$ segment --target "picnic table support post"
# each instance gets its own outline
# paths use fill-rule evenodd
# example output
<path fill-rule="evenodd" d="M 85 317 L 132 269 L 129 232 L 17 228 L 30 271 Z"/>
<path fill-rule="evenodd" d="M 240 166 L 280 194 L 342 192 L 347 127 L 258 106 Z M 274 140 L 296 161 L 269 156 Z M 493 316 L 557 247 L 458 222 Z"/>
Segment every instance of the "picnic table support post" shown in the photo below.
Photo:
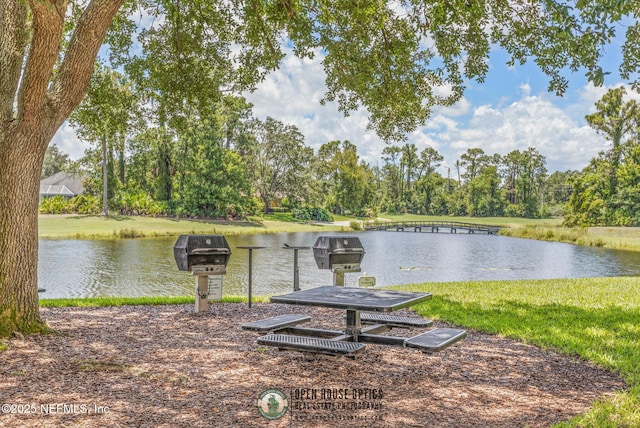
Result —
<path fill-rule="evenodd" d="M 354 337 L 354 341 L 358 341 L 358 337 L 361 333 L 361 319 L 359 310 L 347 310 L 346 319 L 346 327 L 345 334 L 349 335 Z"/>
<path fill-rule="evenodd" d="M 239 246 L 236 248 L 242 249 L 246 249 L 249 251 L 248 258 L 248 267 L 249 265 L 248 274 L 248 307 L 251 308 L 252 306 L 252 251 L 255 249 L 262 249 L 266 247 L 260 246 Z"/>

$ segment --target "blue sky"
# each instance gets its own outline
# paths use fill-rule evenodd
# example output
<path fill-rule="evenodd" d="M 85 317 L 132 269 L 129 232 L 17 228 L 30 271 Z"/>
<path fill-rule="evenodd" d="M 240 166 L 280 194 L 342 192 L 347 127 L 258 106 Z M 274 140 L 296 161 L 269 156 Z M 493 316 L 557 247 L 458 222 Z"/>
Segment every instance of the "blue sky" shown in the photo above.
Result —
<path fill-rule="evenodd" d="M 619 46 L 612 46 L 602 64 L 604 69 L 614 72 L 606 78 L 604 87 L 595 88 L 587 82 L 583 71 L 565 75 L 571 84 L 563 98 L 547 91 L 548 79 L 531 61 L 522 66 L 507 67 L 505 54 L 499 50 L 492 53 L 488 75 L 483 83 L 469 82 L 464 97 L 456 105 L 446 108 L 436 108 L 426 125 L 408 136 L 408 142 L 416 144 L 419 151 L 428 146 L 436 148 L 445 158 L 440 170 L 443 175 L 468 148 L 480 148 L 490 155 L 496 153 L 504 155 L 513 150 L 524 150 L 534 146 L 547 160 L 548 172 L 584 168 L 592 157 L 608 147 L 607 142 L 587 125 L 584 117 L 594 111 L 594 103 L 609 89 L 622 83 L 616 73 L 618 62 Z M 368 119 L 366 110 L 360 109 L 346 118 L 338 111 L 336 104 L 328 103 L 323 107 L 319 102 L 325 93 L 322 53 L 318 52 L 313 60 L 301 60 L 289 54 L 283 61 L 280 69 L 270 74 L 255 92 L 244 94 L 254 105 L 254 116 L 264 120 L 268 115 L 282 122 L 297 126 L 305 136 L 307 145 L 317 150 L 322 144 L 334 140 L 348 140 L 357 146 L 360 157 L 371 163 L 379 161 L 385 145 L 374 133 L 366 129 Z M 78 141 L 72 128 L 65 124 L 52 141 L 74 159 L 78 159 L 89 145 Z M 628 89 L 630 96 L 640 100 L 640 96 Z"/>
<path fill-rule="evenodd" d="M 534 146 L 547 160 L 547 168 L 550 173 L 557 170 L 581 169 L 587 165 L 590 159 L 608 147 L 607 142 L 587 125 L 585 115 L 594 112 L 594 103 L 610 88 L 621 84 L 615 73 L 608 77 L 603 87 L 596 88 L 587 82 L 583 72 L 567 75 L 570 81 L 569 89 L 563 98 L 547 91 L 548 79 L 533 63 L 508 68 L 506 64 L 506 55 L 499 51 L 492 54 L 489 73 L 484 83 L 470 82 L 462 100 L 452 107 L 434 109 L 432 116 L 425 126 L 408 136 L 408 142 L 413 143 L 421 150 L 428 146 L 436 148 L 445 158 L 440 171 L 444 174 L 468 148 L 480 147 L 488 154 L 498 153 L 504 155 L 513 150 L 524 150 Z M 379 160 L 385 144 L 371 132 L 366 130 L 367 112 L 361 109 L 345 119 L 338 111 L 335 104 L 319 105 L 324 89 L 320 52 L 314 60 L 301 60 L 291 57 L 285 59 L 280 69 L 269 76 L 256 92 L 245 95 L 254 105 L 254 114 L 260 118 L 271 116 L 281 121 L 296 125 L 306 137 L 307 144 L 316 149 L 322 144 L 332 140 L 348 140 L 358 146 L 360 156 L 372 163 Z M 615 59 L 607 59 L 606 69 L 617 71 Z"/>

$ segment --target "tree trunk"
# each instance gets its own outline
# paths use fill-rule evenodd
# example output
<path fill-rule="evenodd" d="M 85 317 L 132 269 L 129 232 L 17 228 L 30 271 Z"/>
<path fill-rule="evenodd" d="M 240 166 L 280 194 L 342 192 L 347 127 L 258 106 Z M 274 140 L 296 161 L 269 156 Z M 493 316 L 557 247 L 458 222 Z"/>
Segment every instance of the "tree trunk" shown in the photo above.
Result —
<path fill-rule="evenodd" d="M 62 46 L 68 0 L 0 0 L 0 337 L 8 336 L 15 332 L 27 333 L 48 330 L 39 315 L 38 285 L 38 215 L 39 181 L 46 148 L 56 131 L 81 101 L 89 85 L 94 63 L 105 34 L 123 0 L 91 0 L 77 22 L 72 37 Z"/>
<path fill-rule="evenodd" d="M 103 131 L 102 138 L 102 161 L 103 183 L 103 215 L 108 217 L 108 181 L 107 158 L 107 151 L 106 136 Z"/>
<path fill-rule="evenodd" d="M 0 331 L 0 337 L 6 337 L 17 331 L 29 333 L 47 330 L 40 317 L 37 286 L 38 228 L 39 178 L 47 142 L 35 126 L 26 134 L 10 133 L 4 135 L 10 141 L 0 141 L 0 146 L 4 148 L 0 153 Z"/>
<path fill-rule="evenodd" d="M 123 132 L 119 137 L 120 139 L 120 144 L 118 150 L 118 173 L 120 184 L 123 186 L 125 186 L 125 147 L 125 136 Z"/>

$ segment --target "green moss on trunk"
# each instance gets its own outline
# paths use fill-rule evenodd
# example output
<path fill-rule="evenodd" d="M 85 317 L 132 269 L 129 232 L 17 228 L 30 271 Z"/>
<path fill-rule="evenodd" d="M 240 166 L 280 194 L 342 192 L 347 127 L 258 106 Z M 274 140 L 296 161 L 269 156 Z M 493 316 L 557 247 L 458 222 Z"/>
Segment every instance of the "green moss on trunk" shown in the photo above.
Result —
<path fill-rule="evenodd" d="M 39 316 L 31 317 L 21 317 L 14 311 L 4 311 L 0 316 L 0 338 L 8 338 L 13 337 L 16 333 L 23 334 L 32 334 L 49 333 L 52 331 L 49 327 Z"/>

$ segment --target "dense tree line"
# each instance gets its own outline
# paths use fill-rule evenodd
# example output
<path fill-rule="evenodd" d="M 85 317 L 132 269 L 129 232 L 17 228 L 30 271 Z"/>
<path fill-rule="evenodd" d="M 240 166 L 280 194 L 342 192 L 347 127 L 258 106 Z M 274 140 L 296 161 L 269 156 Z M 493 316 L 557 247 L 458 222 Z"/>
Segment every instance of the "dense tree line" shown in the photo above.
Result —
<path fill-rule="evenodd" d="M 140 120 L 146 97 L 135 92 L 135 85 L 117 72 L 101 67 L 95 74 L 87 97 L 70 119 L 82 138 L 94 144 L 79 165 L 90 174 L 85 186 L 90 195 L 100 198 L 105 190 L 109 208 L 124 214 L 143 214 L 222 218 L 237 218 L 278 207 L 291 209 L 322 208 L 334 213 L 373 217 L 380 211 L 402 213 L 446 215 L 539 217 L 559 213 L 571 194 L 567 189 L 570 173 L 555 173 L 548 177 L 545 158 L 534 148 L 513 151 L 504 156 L 486 153 L 480 148 L 469 149 L 454 161 L 455 171 L 448 170 L 446 177 L 440 173 L 444 158 L 435 148 L 427 147 L 421 151 L 413 144 L 389 145 L 384 149 L 381 160 L 374 165 L 360 159 L 355 145 L 348 141 L 330 141 L 320 147 L 317 153 L 305 145 L 304 137 L 295 126 L 284 124 L 271 117 L 262 122 L 252 116 L 251 107 L 243 98 L 226 96 L 206 107 L 206 116 L 195 111 L 183 112 L 169 121 L 166 114 L 158 116 L 150 112 Z M 42 205 L 44 211 L 61 205 L 51 203 Z M 54 148 L 51 154 L 68 161 Z"/>
<path fill-rule="evenodd" d="M 401 147 L 392 146 L 385 149 L 387 156 L 382 167 L 382 178 L 384 197 L 380 208 L 385 211 L 443 215 L 540 217 L 550 213 L 549 209 L 545 209 L 545 203 L 555 205 L 562 204 L 563 200 L 552 200 L 544 197 L 546 187 L 556 184 L 547 181 L 545 159 L 535 148 L 530 148 L 523 152 L 515 150 L 503 157 L 497 154 L 489 155 L 479 148 L 468 149 L 454 164 L 456 169 L 452 178 L 450 168 L 446 178 L 437 172 L 435 167 L 439 167 L 444 158 L 430 146 L 418 154 L 415 145 L 407 144 Z"/>
<path fill-rule="evenodd" d="M 610 148 L 591 160 L 588 166 L 571 180 L 573 192 L 569 201 L 565 224 L 586 226 L 599 225 L 632 226 L 640 224 L 640 108 L 635 100 L 624 101 L 625 87 L 618 87 L 607 92 L 596 104 L 596 112 L 586 117 L 590 125 L 610 142 Z"/>
<path fill-rule="evenodd" d="M 263 121 L 253 118 L 250 104 L 241 98 L 226 96 L 209 108 L 210 115 L 204 118 L 194 114 L 166 124 L 130 120 L 134 115 L 122 115 L 123 103 L 117 97 L 125 97 L 134 112 L 137 107 L 126 80 L 115 72 L 102 70 L 95 75 L 97 84 L 72 118 L 82 137 L 95 143 L 81 162 L 81 167 L 91 174 L 86 186 L 89 194 L 99 198 L 104 188 L 103 176 L 106 171 L 109 207 L 121 213 L 223 218 L 238 218 L 279 207 L 297 211 L 305 219 L 313 212 L 322 218 L 328 218 L 326 212 L 372 217 L 381 212 L 441 215 L 540 217 L 565 215 L 566 225 L 637 225 L 640 221 L 640 112 L 635 101 L 623 101 L 625 90 L 621 87 L 609 91 L 596 105 L 596 113 L 587 116 L 588 123 L 611 142 L 611 148 L 595 157 L 584 170 L 547 173 L 545 157 L 534 148 L 513 151 L 504 155 L 486 153 L 480 148 L 467 149 L 442 175 L 444 157 L 430 146 L 420 151 L 414 144 L 387 145 L 380 160 L 373 165 L 360 159 L 354 144 L 348 141 L 332 141 L 322 145 L 316 153 L 305 145 L 304 137 L 295 126 L 284 124 L 270 117 Z M 47 152 L 43 173 L 71 167 L 67 157 L 53 145 Z M 101 107 L 100 119 L 84 113 L 92 109 L 94 90 L 103 91 L 113 85 Z M 99 205 L 86 199 L 68 206 L 96 210 Z M 44 203 L 42 210 L 62 209 L 60 203 Z M 104 124 L 111 116 L 118 126 L 105 131 Z M 111 105 L 120 116 L 107 111 Z"/>

